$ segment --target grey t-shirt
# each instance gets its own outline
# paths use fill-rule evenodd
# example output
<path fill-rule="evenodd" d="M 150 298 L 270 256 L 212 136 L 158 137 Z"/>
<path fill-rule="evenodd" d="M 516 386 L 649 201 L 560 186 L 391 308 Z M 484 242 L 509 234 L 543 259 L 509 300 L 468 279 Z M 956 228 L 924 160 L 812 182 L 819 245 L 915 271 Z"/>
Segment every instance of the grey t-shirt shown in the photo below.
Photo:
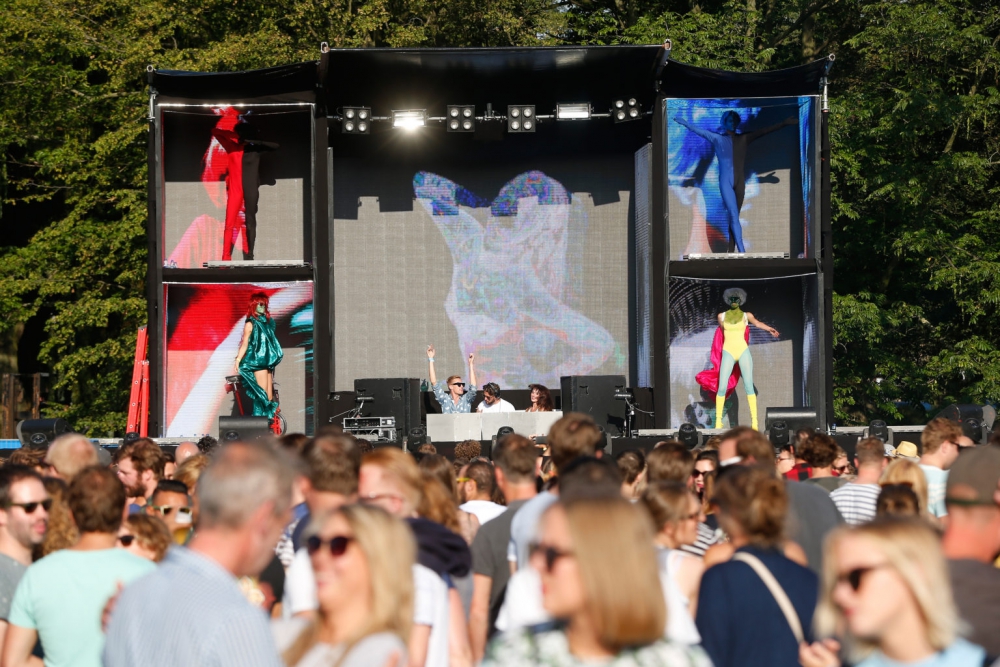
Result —
<path fill-rule="evenodd" d="M 297 663 L 297 667 L 327 667 L 338 664 L 342 667 L 354 667 L 385 666 L 392 655 L 396 656 L 395 665 L 402 667 L 407 664 L 408 659 L 406 646 L 397 635 L 387 632 L 380 632 L 365 637 L 352 646 L 343 660 L 339 663 L 346 647 L 342 644 L 334 645 L 318 643 L 311 647 Z M 282 653 L 290 647 L 307 626 L 309 622 L 299 618 L 272 622 L 272 633 L 278 648 Z"/>
<path fill-rule="evenodd" d="M 489 603 L 489 620 L 488 637 L 495 633 L 495 621 L 504 597 L 507 584 L 510 577 L 510 565 L 507 557 L 509 540 L 511 535 L 511 524 L 517 512 L 528 500 L 512 501 L 505 511 L 480 527 L 471 546 L 473 573 L 487 576 L 492 578 Z"/>
<path fill-rule="evenodd" d="M 26 566 L 4 554 L 0 553 L 0 620 L 7 621 L 9 616 L 12 601 L 19 582 L 27 569 Z"/>
<path fill-rule="evenodd" d="M 956 604 L 962 618 L 973 628 L 968 640 L 983 647 L 990 657 L 1000 657 L 1000 588 L 1000 571 L 992 565 L 969 559 L 948 560 L 950 576 Z"/>
<path fill-rule="evenodd" d="M 827 533 L 845 521 L 827 491 L 816 485 L 804 482 L 786 481 L 786 487 L 789 502 L 786 523 L 788 538 L 796 542 L 805 551 L 810 569 L 817 573 L 822 572 L 823 542 Z"/>

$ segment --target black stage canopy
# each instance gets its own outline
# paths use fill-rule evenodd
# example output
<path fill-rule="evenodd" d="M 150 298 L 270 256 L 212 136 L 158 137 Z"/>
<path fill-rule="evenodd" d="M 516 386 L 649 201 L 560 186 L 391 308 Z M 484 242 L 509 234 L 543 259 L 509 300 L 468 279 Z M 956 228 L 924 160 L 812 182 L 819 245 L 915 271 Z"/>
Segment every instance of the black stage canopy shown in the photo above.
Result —
<path fill-rule="evenodd" d="M 674 61 L 668 61 L 660 76 L 660 90 L 667 98 L 725 98 L 812 95 L 820 93 L 822 88 L 821 81 L 828 73 L 835 57 L 831 55 L 801 66 L 764 72 L 735 72 L 702 68 Z"/>
<path fill-rule="evenodd" d="M 608 112 L 614 99 L 635 97 L 649 110 L 655 96 L 655 69 L 662 46 L 646 46 L 495 48 L 435 49 L 333 49 L 323 55 L 322 66 L 328 105 L 331 112 L 343 106 L 370 106 L 377 115 L 393 109 L 425 108 L 433 114 L 448 104 L 475 104 L 480 114 L 490 102 L 497 114 L 505 114 L 507 104 L 535 104 L 540 114 L 551 113 L 556 103 L 591 102 L 595 112 Z"/>
<path fill-rule="evenodd" d="M 213 102 L 222 101 L 233 103 L 248 99 L 259 101 L 263 98 L 281 97 L 283 102 L 293 98 L 300 98 L 304 101 L 313 101 L 319 81 L 317 63 L 313 61 L 256 70 L 235 72 L 196 72 L 169 70 L 151 70 L 148 74 L 148 82 L 158 95 L 185 100 Z"/>

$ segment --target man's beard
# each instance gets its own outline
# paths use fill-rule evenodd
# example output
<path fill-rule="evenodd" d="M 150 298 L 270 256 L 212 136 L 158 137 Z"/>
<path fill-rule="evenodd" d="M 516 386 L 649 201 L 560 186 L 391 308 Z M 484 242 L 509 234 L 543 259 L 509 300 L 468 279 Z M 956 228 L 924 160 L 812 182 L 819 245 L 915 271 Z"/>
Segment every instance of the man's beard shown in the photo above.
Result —
<path fill-rule="evenodd" d="M 133 498 L 145 497 L 145 493 L 146 491 L 144 485 L 140 482 L 136 482 L 136 484 L 131 486 L 127 486 L 126 489 L 127 496 Z"/>

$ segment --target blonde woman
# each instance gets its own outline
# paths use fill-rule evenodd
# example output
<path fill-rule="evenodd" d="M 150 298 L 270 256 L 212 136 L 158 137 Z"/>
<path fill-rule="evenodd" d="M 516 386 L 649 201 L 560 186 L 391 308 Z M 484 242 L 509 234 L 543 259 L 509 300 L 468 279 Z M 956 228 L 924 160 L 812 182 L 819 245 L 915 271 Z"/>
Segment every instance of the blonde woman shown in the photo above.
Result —
<path fill-rule="evenodd" d="M 895 484 L 905 484 L 911 487 L 916 495 L 919 502 L 921 516 L 936 524 L 936 519 L 928 512 L 928 488 L 926 476 L 918 463 L 907 459 L 897 458 L 888 464 L 879 479 L 879 484 L 883 486 Z"/>
<path fill-rule="evenodd" d="M 659 665 L 707 667 L 710 663 L 701 648 L 674 644 L 662 639 L 667 615 L 661 587 L 649 584 L 659 579 L 651 524 L 642 509 L 619 497 L 556 503 L 544 513 L 540 526 L 540 541 L 532 546 L 531 565 L 541 574 L 543 608 L 560 623 L 556 626 L 535 626 L 500 635 L 490 644 L 483 666 L 491 667 L 600 664 L 604 667 L 631 667 L 641 665 Z"/>
<path fill-rule="evenodd" d="M 320 522 L 314 533 L 306 539 L 306 545 L 315 574 L 319 607 L 318 621 L 295 619 L 275 624 L 274 630 L 285 664 L 306 667 L 334 666 L 347 667 L 407 665 L 406 643 L 409 639 L 413 613 L 414 585 L 412 572 L 415 561 L 416 547 L 411 532 L 403 522 L 377 507 L 347 504 Z"/>
<path fill-rule="evenodd" d="M 698 524 L 702 517 L 701 504 L 696 494 L 681 482 L 658 482 L 647 489 L 641 501 L 651 516 L 656 533 L 654 538 L 661 578 L 668 610 L 667 637 L 674 641 L 687 644 L 698 644 L 701 640 L 694 623 L 698 591 L 704 568 L 703 559 L 680 550 L 683 545 L 694 545 L 698 536 Z"/>
<path fill-rule="evenodd" d="M 958 637 L 960 623 L 951 591 L 947 567 L 937 534 L 922 520 L 879 519 L 869 524 L 835 530 L 827 539 L 821 595 L 815 618 L 817 636 L 830 638 L 839 633 L 849 660 L 859 667 L 885 667 L 911 664 L 932 667 L 976 667 L 984 663 L 985 650 Z M 840 665 L 837 654 L 841 644 L 834 638 L 800 647 L 800 662 L 805 667 L 834 667 Z"/>

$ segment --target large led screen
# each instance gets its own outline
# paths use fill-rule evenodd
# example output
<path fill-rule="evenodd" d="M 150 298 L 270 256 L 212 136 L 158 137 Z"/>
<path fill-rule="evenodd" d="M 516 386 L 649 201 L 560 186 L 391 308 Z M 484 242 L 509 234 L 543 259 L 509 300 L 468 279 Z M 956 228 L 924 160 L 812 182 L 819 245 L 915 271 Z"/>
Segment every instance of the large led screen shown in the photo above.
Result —
<path fill-rule="evenodd" d="M 817 323 L 818 319 L 817 276 L 811 275 L 749 280 L 713 280 L 670 277 L 668 283 L 670 328 L 669 366 L 670 378 L 670 424 L 675 428 L 686 422 L 706 428 L 715 427 L 717 398 L 721 383 L 723 400 L 723 428 L 752 424 L 746 386 L 753 387 L 761 428 L 768 407 L 816 407 L 820 383 Z M 742 304 L 725 319 L 734 295 Z M 778 332 L 777 337 L 754 321 Z"/>
<path fill-rule="evenodd" d="M 272 106 L 162 107 L 163 225 L 164 266 L 168 268 L 202 268 L 207 261 L 280 260 L 301 262 L 306 256 L 304 241 L 311 213 L 312 124 L 311 107 L 299 105 Z"/>
<path fill-rule="evenodd" d="M 165 336 L 164 421 L 166 428 L 165 437 L 199 437 L 206 434 L 218 436 L 218 416 L 237 416 L 242 408 L 248 416 L 252 413 L 252 401 L 243 388 L 238 400 L 225 378 L 234 374 L 234 364 L 247 318 L 252 294 L 263 293 L 269 297 L 269 311 L 275 324 L 275 333 L 284 357 L 274 371 L 274 381 L 281 412 L 287 423 L 288 432 L 311 432 L 313 425 L 312 355 L 313 341 L 313 284 L 308 282 L 219 283 L 168 283 L 164 285 L 166 309 Z"/>
<path fill-rule="evenodd" d="M 678 260 L 693 254 L 742 253 L 786 253 L 792 258 L 812 256 L 816 179 L 815 96 L 779 98 L 729 99 L 667 99 L 665 113 L 668 142 L 668 198 L 671 259 Z"/>
<path fill-rule="evenodd" d="M 366 169 L 345 160 L 337 164 L 334 180 L 337 203 L 334 233 L 336 327 L 336 390 L 348 390 L 356 377 L 427 377 L 426 346 L 435 344 L 438 379 L 457 373 L 468 378 L 468 355 L 475 354 L 478 384 L 495 381 L 503 388 L 526 388 L 530 382 L 558 388 L 560 376 L 628 374 L 628 235 L 633 172 L 631 154 L 594 159 L 531 158 L 481 160 L 471 164 L 411 157 L 389 169 Z M 376 181 L 396 198 L 367 195 Z"/>

